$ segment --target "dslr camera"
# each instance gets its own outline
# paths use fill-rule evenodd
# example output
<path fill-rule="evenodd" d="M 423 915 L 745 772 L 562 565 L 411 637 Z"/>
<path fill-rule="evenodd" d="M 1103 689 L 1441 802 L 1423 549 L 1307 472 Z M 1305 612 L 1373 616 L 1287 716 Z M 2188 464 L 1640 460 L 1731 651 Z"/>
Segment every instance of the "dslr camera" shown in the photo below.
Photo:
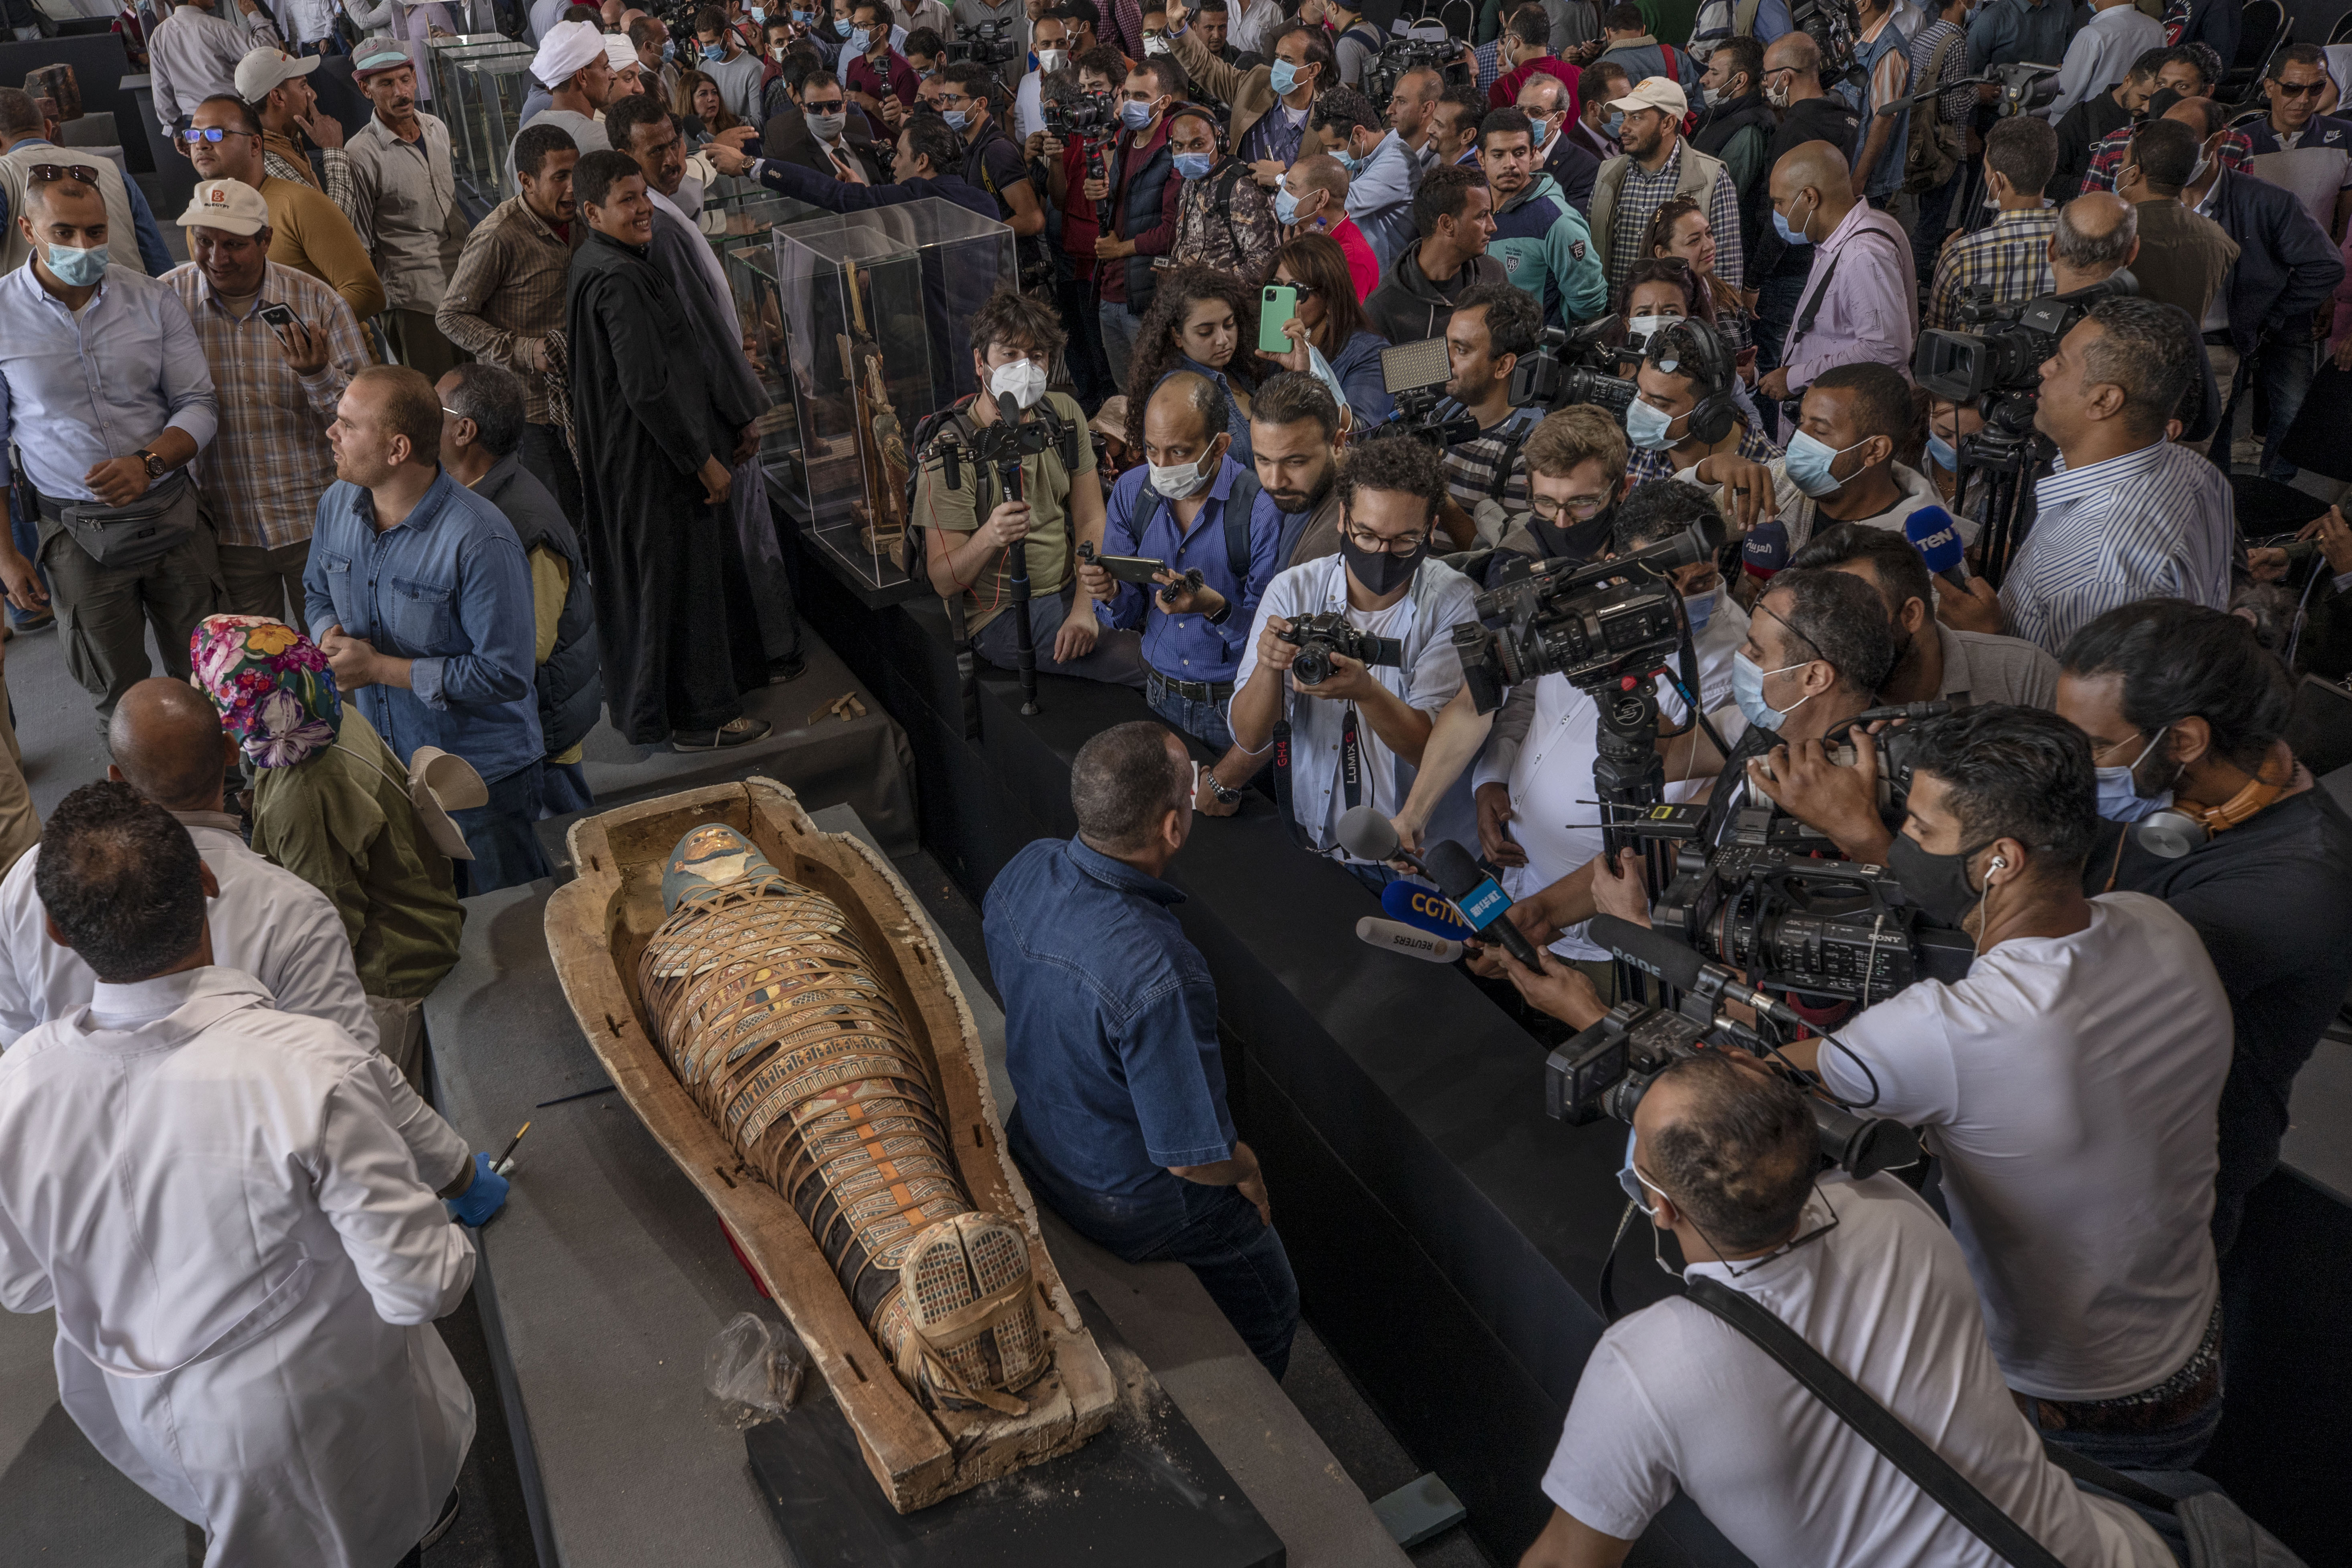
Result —
<path fill-rule="evenodd" d="M 951 62 L 971 62 L 987 66 L 1000 65 L 1013 59 L 1021 50 L 1017 41 L 1011 34 L 1011 24 L 1007 19 L 981 22 L 959 28 L 955 38 L 946 43 L 946 57 Z"/>
<path fill-rule="evenodd" d="M 1456 625 L 1450 633 L 1478 712 L 1498 708 L 1508 687 L 1555 672 L 1596 696 L 1633 675 L 1644 675 L 1667 664 L 1683 644 L 1686 617 L 1667 574 L 1678 567 L 1708 559 L 1721 543 L 1722 523 L 1710 516 L 1693 522 L 1681 535 L 1621 557 L 1574 567 L 1565 561 L 1544 563 L 1476 598 L 1478 620 Z M 1716 537 L 1710 542 L 1706 523 L 1713 521 Z"/>
<path fill-rule="evenodd" d="M 1400 79 L 1407 73 L 1425 68 L 1438 71 L 1445 87 L 1471 86 L 1475 77 L 1461 59 L 1461 44 L 1444 37 L 1408 37 L 1394 38 L 1363 68 L 1360 89 L 1376 110 L 1385 110 Z"/>
<path fill-rule="evenodd" d="M 1301 685 L 1319 685 L 1332 671 L 1331 658 L 1338 655 L 1368 666 L 1402 668 L 1404 662 L 1402 640 L 1368 635 L 1350 623 L 1342 612 L 1326 611 L 1297 618 L 1287 630 L 1276 633 L 1276 638 L 1298 648 L 1290 669 Z"/>
<path fill-rule="evenodd" d="M 1058 94 L 1045 95 L 1041 106 L 1045 128 L 1051 136 L 1065 142 L 1108 137 L 1119 128 L 1117 117 L 1108 100 L 1091 93 Z"/>
<path fill-rule="evenodd" d="M 1618 351 L 1602 342 L 1621 318 L 1608 314 L 1576 329 L 1547 328 L 1540 336 L 1538 352 L 1519 361 L 1513 371 L 1509 397 L 1513 406 L 1540 406 L 1551 413 L 1575 404 L 1592 404 L 1603 407 L 1622 422 L 1637 392 L 1635 382 L 1613 374 L 1620 363 Z"/>

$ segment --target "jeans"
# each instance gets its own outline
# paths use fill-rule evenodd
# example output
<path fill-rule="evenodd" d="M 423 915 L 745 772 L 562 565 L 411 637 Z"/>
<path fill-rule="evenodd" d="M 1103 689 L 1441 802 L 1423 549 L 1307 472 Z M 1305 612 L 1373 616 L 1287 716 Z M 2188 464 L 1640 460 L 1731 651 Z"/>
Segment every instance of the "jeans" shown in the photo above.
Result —
<path fill-rule="evenodd" d="M 1101 324 L 1097 306 L 1091 296 L 1091 280 L 1073 278 L 1056 278 L 1056 299 L 1069 336 L 1065 353 L 1076 398 L 1083 407 L 1092 409 L 1116 392 L 1116 386 L 1105 352 Z"/>
<path fill-rule="evenodd" d="M 1965 163 L 1960 163 L 1944 184 L 1921 194 L 1917 199 L 1917 219 L 1912 236 L 1916 269 L 1923 286 L 1932 279 L 1944 237 L 1948 230 L 1951 205 L 1967 171 Z"/>
<path fill-rule="evenodd" d="M 1102 347 L 1112 380 L 1121 394 L 1129 392 L 1128 374 L 1134 353 L 1141 318 L 1132 312 L 1124 301 L 1101 300 L 1097 307 Z"/>
<path fill-rule="evenodd" d="M 2117 1470 L 2185 1471 L 2192 1468 L 2212 1439 L 2222 1416 L 2224 1397 L 2218 1392 L 2206 1405 L 2175 1426 L 2148 1432 L 2116 1433 L 2072 1429 L 2053 1430 L 2041 1426 L 2035 1403 L 2028 1401 L 2027 1418 L 2046 1439 Z"/>
<path fill-rule="evenodd" d="M 1803 301 L 1805 289 L 1810 280 L 1810 268 L 1807 274 L 1769 277 L 1759 286 L 1756 369 L 1759 377 L 1782 364 L 1782 348 L 1788 333 Z M 1768 401 L 1762 409 L 1770 422 L 1768 432 L 1777 440 L 1783 440 L 1779 407 Z"/>
<path fill-rule="evenodd" d="M 2263 442 L 2258 472 L 2267 478 L 2290 482 L 2299 470 L 2277 459 L 2279 447 L 2293 426 L 2316 374 L 2316 344 L 2309 339 L 2307 321 L 2296 321 L 2263 341 L 2250 363 L 2241 362 L 2235 382 L 2225 397 L 2225 410 L 2209 452 L 2215 463 L 2228 470 L 2237 403 L 2252 388 L 2267 406 L 2259 408 Z"/>
<path fill-rule="evenodd" d="M 451 812 L 451 817 L 465 835 L 475 859 L 455 862 L 459 896 L 467 897 L 551 876 L 552 872 L 532 826 L 541 815 L 544 762 L 536 760 L 523 769 L 488 784 L 488 800 L 483 806 Z"/>
<path fill-rule="evenodd" d="M 1173 1204 L 1160 1196 L 1135 1198 L 1074 1192 L 1038 1168 L 1018 1130 L 1017 1117 L 1007 1128 L 1008 1144 L 1033 1188 L 1075 1231 L 1129 1262 L 1174 1261 L 1187 1265 L 1253 1354 L 1278 1383 L 1285 1373 L 1299 1317 L 1298 1287 L 1278 1233 L 1234 1186 L 1211 1186 L 1178 1179 Z"/>
<path fill-rule="evenodd" d="M 1169 680 L 1156 670 L 1147 670 L 1144 688 L 1148 702 L 1154 712 L 1180 732 L 1198 741 L 1220 756 L 1234 743 L 1223 704 L 1213 700 L 1189 700 L 1176 695 Z"/>
<path fill-rule="evenodd" d="M 1034 594 L 1028 602 L 1036 670 L 1041 673 L 1077 677 L 1140 689 L 1145 680 L 1139 633 L 1108 628 L 1100 630 L 1092 651 L 1066 663 L 1052 657 L 1055 636 L 1069 609 L 1068 601 L 1058 594 Z M 972 648 L 999 669 L 1018 670 L 1018 610 L 1009 607 L 971 637 Z"/>

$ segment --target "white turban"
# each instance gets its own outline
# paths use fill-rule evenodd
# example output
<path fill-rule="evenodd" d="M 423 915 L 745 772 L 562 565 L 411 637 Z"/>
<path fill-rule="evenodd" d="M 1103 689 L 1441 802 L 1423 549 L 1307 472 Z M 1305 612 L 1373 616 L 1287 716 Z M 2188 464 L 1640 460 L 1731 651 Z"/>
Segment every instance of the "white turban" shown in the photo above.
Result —
<path fill-rule="evenodd" d="M 561 22 L 548 31 L 541 41 L 530 69 L 533 76 L 551 90 L 558 89 L 581 69 L 607 55 L 601 29 L 586 21 Z"/>

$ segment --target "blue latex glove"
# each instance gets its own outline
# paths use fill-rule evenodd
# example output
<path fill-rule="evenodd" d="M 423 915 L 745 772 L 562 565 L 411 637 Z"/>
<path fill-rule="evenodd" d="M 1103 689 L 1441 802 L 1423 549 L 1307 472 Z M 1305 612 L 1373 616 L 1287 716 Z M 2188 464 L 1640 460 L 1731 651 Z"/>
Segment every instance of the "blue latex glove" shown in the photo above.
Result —
<path fill-rule="evenodd" d="M 498 1175 L 491 1167 L 491 1155 L 478 1151 L 474 1156 L 475 1171 L 473 1181 L 462 1194 L 446 1203 L 454 1217 L 470 1226 L 479 1227 L 498 1214 L 506 1203 L 509 1186 L 509 1179 Z"/>

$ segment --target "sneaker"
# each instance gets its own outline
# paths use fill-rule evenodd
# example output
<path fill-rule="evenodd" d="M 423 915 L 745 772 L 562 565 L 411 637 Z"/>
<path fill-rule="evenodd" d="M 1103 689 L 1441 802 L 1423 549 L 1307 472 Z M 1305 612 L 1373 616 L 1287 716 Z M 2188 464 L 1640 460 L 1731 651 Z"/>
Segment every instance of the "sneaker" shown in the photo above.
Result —
<path fill-rule="evenodd" d="M 460 1511 L 460 1500 L 457 1492 L 453 1487 L 436 1521 L 417 1542 L 418 1552 L 434 1546 L 445 1536 L 454 1524 Z"/>
<path fill-rule="evenodd" d="M 805 672 L 806 661 L 803 657 L 794 657 L 787 660 L 778 660 L 770 665 L 769 684 L 772 686 L 791 683 Z"/>
<path fill-rule="evenodd" d="M 9 636 L 37 632 L 47 629 L 55 624 L 55 612 L 44 610 L 32 615 L 21 616 L 12 608 L 7 613 L 5 619 Z"/>
<path fill-rule="evenodd" d="M 740 717 L 714 731 L 673 731 L 672 748 L 678 752 L 695 752 L 734 748 L 763 738 L 772 731 L 772 726 L 769 721 Z"/>
<path fill-rule="evenodd" d="M 2264 442 L 2263 437 L 2252 436 L 2234 439 L 2231 450 L 2231 458 L 2233 466 L 2252 467 L 2260 464 Z"/>

